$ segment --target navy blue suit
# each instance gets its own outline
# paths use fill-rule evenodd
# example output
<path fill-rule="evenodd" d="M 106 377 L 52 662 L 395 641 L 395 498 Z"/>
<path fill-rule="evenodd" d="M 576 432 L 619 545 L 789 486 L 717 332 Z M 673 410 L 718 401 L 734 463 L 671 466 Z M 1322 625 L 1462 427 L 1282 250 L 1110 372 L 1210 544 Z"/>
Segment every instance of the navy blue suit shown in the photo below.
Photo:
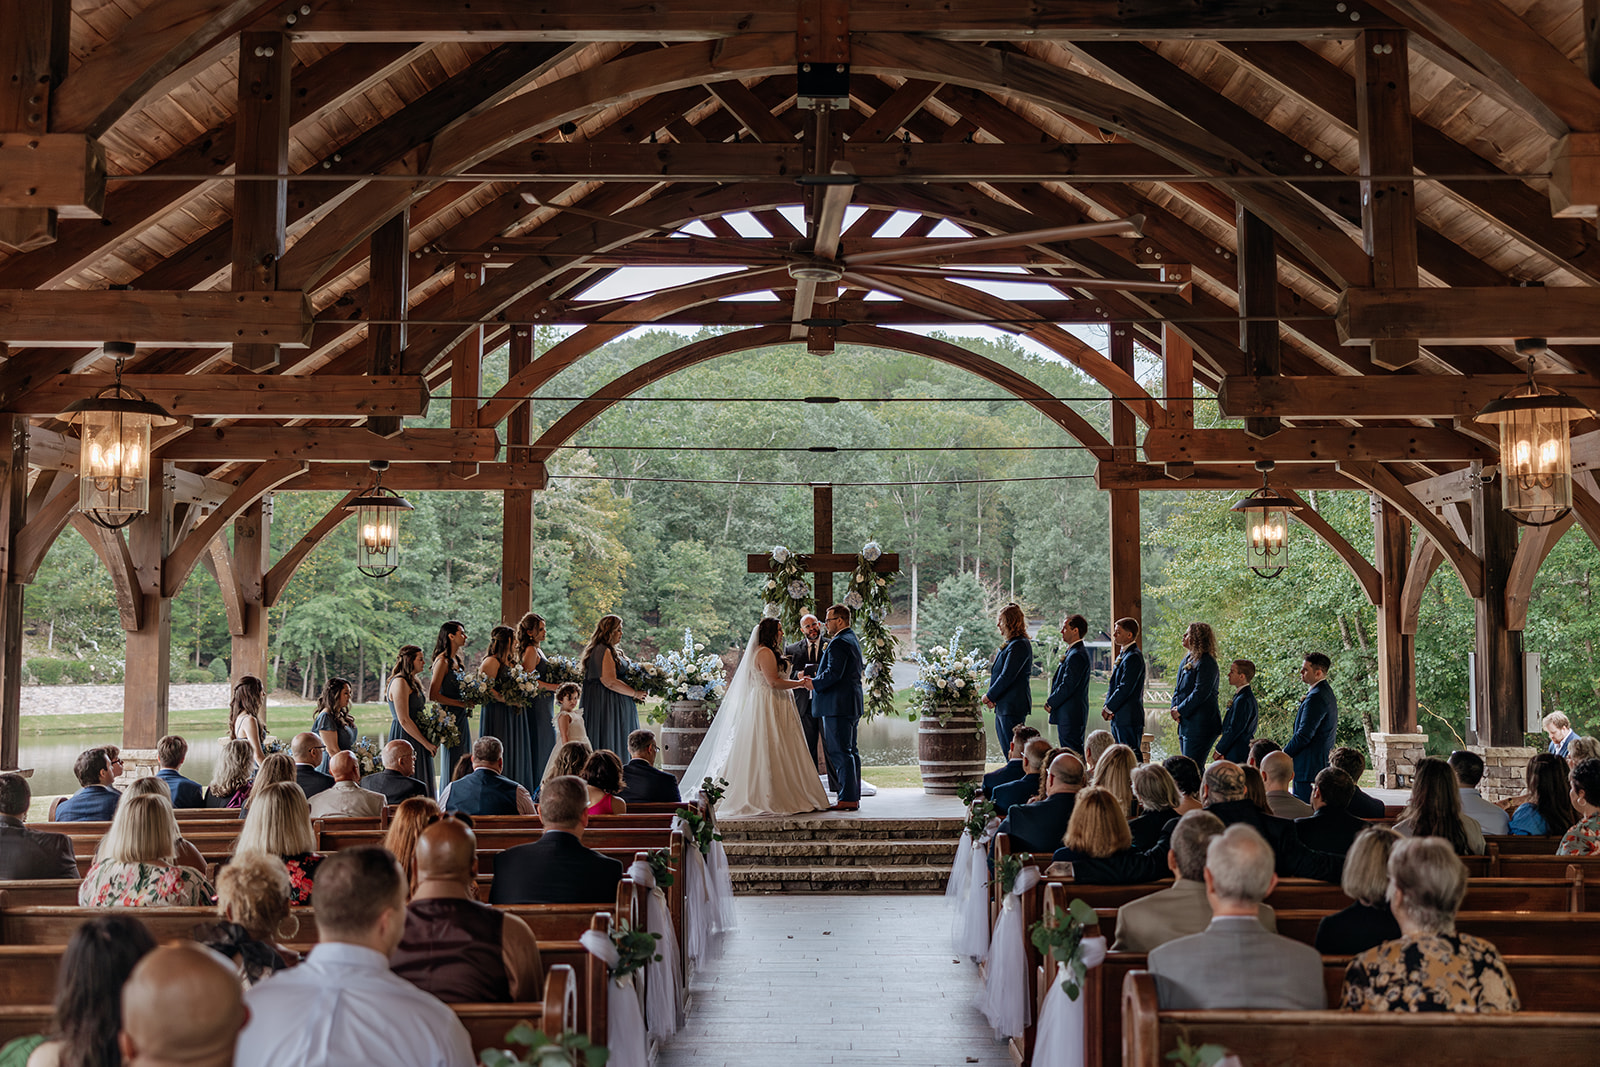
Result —
<path fill-rule="evenodd" d="M 997 787 L 991 795 L 991 800 L 997 811 L 1004 812 L 1009 811 L 1012 806 L 1025 804 L 1032 800 L 1038 790 L 1040 774 L 1032 773 Z"/>
<path fill-rule="evenodd" d="M 1171 708 L 1178 716 L 1178 730 L 1180 750 L 1200 767 L 1205 767 L 1221 730 L 1221 722 L 1218 706 L 1219 668 L 1214 656 L 1204 655 L 1197 658 L 1191 653 L 1184 658 L 1176 676 Z"/>
<path fill-rule="evenodd" d="M 450 784 L 449 811 L 462 811 L 474 816 L 507 815 L 518 815 L 517 800 L 518 783 L 487 768 L 480 767 Z"/>
<path fill-rule="evenodd" d="M 108 821 L 113 819 L 122 794 L 111 787 L 96 784 L 84 786 L 75 793 L 63 799 L 57 804 L 53 817 L 53 821 Z"/>
<path fill-rule="evenodd" d="M 1282 751 L 1294 758 L 1294 795 L 1308 802 L 1315 775 L 1328 765 L 1328 757 L 1333 747 L 1338 716 L 1336 699 L 1329 682 L 1325 678 L 1311 687 L 1298 707 L 1292 734 Z"/>
<path fill-rule="evenodd" d="M 1559 743 L 1552 741 L 1547 745 L 1547 751 L 1558 756 L 1564 760 L 1568 757 L 1571 743 L 1576 736 L 1576 730 L 1570 730 L 1565 738 Z"/>
<path fill-rule="evenodd" d="M 996 788 L 1009 782 L 1014 781 L 1023 776 L 1024 772 L 1023 761 L 1018 758 L 1011 759 L 1001 767 L 986 773 L 982 779 L 983 790 L 986 795 L 992 798 Z"/>
<path fill-rule="evenodd" d="M 1145 664 L 1141 648 L 1136 643 L 1125 649 L 1118 657 L 1109 679 L 1105 708 L 1112 713 L 1111 731 L 1116 741 L 1132 748 L 1137 758 L 1142 761 L 1142 738 L 1145 722 L 1144 696 L 1145 678 Z"/>
<path fill-rule="evenodd" d="M 166 783 L 171 794 L 171 801 L 174 808 L 201 808 L 205 806 L 203 786 L 183 776 L 175 768 L 159 768 L 156 775 Z"/>
<path fill-rule="evenodd" d="M 985 698 L 994 702 L 995 726 L 1002 752 L 1010 746 L 1012 728 L 1025 723 L 1031 710 L 1031 694 L 1030 685 L 1033 662 L 1031 641 L 1024 636 L 1009 639 L 996 654 L 990 668 L 991 683 Z"/>
<path fill-rule="evenodd" d="M 1215 750 L 1221 753 L 1224 759 L 1243 765 L 1247 761 L 1249 746 L 1254 737 L 1259 717 L 1258 704 L 1250 686 L 1246 685 L 1238 690 L 1231 700 L 1222 727 L 1221 735 L 1216 743 Z M 1205 767 L 1205 760 L 1200 765 Z"/>
<path fill-rule="evenodd" d="M 1072 645 L 1054 673 L 1046 705 L 1050 723 L 1056 724 L 1059 744 L 1081 754 L 1083 752 L 1089 708 L 1088 689 L 1091 672 L 1090 654 L 1081 640 Z"/>
<path fill-rule="evenodd" d="M 857 742 L 858 723 L 865 709 L 862 679 L 864 660 L 857 638 L 851 629 L 847 628 L 835 634 L 822 653 L 813 682 L 811 709 L 813 715 L 822 720 L 824 750 L 839 782 L 837 803 L 858 803 L 860 798 L 861 765 Z"/>
<path fill-rule="evenodd" d="M 997 832 L 1009 834 L 1011 853 L 1053 852 L 1061 846 L 1075 803 L 1076 794 L 1057 792 L 1036 803 L 1012 806 Z"/>

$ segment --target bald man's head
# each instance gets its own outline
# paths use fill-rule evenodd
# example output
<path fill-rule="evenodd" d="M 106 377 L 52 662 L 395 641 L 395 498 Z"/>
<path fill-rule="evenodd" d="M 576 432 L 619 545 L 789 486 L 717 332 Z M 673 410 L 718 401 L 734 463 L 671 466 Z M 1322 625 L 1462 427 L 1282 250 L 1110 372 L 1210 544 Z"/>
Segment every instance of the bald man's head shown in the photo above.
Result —
<path fill-rule="evenodd" d="M 385 745 L 382 755 L 384 768 L 409 777 L 414 771 L 415 752 L 410 743 L 403 739 L 395 739 Z"/>
<path fill-rule="evenodd" d="M 237 1036 L 249 1018 L 237 973 L 218 953 L 192 942 L 156 948 L 136 965 L 122 991 L 122 1028 L 119 1039 L 124 1065 L 207 1067 L 232 1064 Z"/>
<path fill-rule="evenodd" d="M 446 818 L 426 828 L 417 841 L 415 855 L 418 883 L 433 882 L 455 883 L 464 886 L 469 885 L 475 878 L 477 864 L 475 834 L 465 823 L 453 818 Z"/>
<path fill-rule="evenodd" d="M 1260 764 L 1260 769 L 1268 790 L 1287 790 L 1293 783 L 1294 773 L 1293 758 L 1281 751 L 1275 751 L 1265 755 Z"/>
<path fill-rule="evenodd" d="M 355 782 L 359 780 L 360 774 L 359 762 L 353 753 L 349 751 L 341 751 L 331 758 L 329 766 L 329 772 L 336 782 Z"/>
<path fill-rule="evenodd" d="M 295 762 L 303 764 L 314 764 L 319 763 L 324 746 L 318 735 L 308 732 L 298 733 L 293 739 L 290 748 Z"/>

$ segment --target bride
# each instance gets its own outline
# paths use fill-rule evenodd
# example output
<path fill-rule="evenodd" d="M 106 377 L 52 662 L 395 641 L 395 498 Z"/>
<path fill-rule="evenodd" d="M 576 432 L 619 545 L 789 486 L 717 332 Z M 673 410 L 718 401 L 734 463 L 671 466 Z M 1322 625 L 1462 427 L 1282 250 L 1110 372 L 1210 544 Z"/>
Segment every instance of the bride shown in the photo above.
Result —
<path fill-rule="evenodd" d="M 785 678 L 779 670 L 782 629 L 778 619 L 768 617 L 757 623 L 724 699 L 683 779 L 693 789 L 707 777 L 726 779 L 729 784 L 717 811 L 720 817 L 794 814 L 828 809 L 829 802 L 807 748 L 794 703 L 786 691 L 801 687 L 801 682 Z"/>

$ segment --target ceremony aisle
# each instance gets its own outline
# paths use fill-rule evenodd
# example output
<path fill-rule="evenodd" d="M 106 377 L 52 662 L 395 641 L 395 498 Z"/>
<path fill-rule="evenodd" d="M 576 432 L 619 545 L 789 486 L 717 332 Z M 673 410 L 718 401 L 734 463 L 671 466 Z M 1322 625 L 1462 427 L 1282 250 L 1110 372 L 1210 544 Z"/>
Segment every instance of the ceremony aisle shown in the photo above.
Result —
<path fill-rule="evenodd" d="M 703 966 L 692 981 L 688 1025 L 664 1047 L 656 1067 L 841 1064 L 865 1066 L 893 1062 L 920 1067 L 1009 1067 L 1010 1059 L 974 1005 L 980 987 L 975 968 L 958 964 L 948 950 L 950 914 L 942 898 L 924 895 L 758 895 L 737 897 L 738 927 L 724 939 L 722 957 Z"/>

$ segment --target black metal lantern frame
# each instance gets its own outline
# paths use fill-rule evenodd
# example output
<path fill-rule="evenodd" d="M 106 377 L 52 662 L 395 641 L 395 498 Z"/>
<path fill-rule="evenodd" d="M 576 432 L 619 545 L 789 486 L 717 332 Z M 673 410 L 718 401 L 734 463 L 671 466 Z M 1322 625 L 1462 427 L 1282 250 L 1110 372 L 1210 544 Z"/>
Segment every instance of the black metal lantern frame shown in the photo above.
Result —
<path fill-rule="evenodd" d="M 1288 548 L 1288 522 L 1290 514 L 1300 511 L 1304 507 L 1296 500 L 1285 497 L 1270 489 L 1267 475 L 1276 465 L 1271 461 L 1259 461 L 1254 465 L 1262 474 L 1262 487 L 1234 504 L 1230 510 L 1245 515 L 1246 562 L 1253 572 L 1264 578 L 1275 578 L 1285 569 L 1289 561 Z"/>
<path fill-rule="evenodd" d="M 1535 355 L 1547 348 L 1543 338 L 1517 339 L 1517 351 L 1528 358 L 1528 383 L 1487 404 L 1478 414 L 1478 420 L 1495 424 L 1499 431 L 1502 506 L 1520 523 L 1534 527 L 1549 526 L 1567 517 L 1572 507 L 1571 423 L 1593 414 L 1587 405 L 1568 394 L 1538 385 L 1533 376 Z"/>
<path fill-rule="evenodd" d="M 124 361 L 135 349 L 130 342 L 106 342 L 104 352 L 117 356 L 114 384 L 92 396 L 71 404 L 61 416 L 78 429 L 81 443 L 79 469 L 79 511 L 94 524 L 110 530 L 123 529 L 148 510 L 151 463 L 150 442 L 152 428 L 172 425 L 177 421 L 165 408 L 122 383 Z"/>
<path fill-rule="evenodd" d="M 386 577 L 399 568 L 400 519 L 403 513 L 413 510 L 412 505 L 393 490 L 382 486 L 382 476 L 388 465 L 388 461 L 371 461 L 370 466 L 376 473 L 374 487 L 345 504 L 346 511 L 354 513 L 356 520 L 356 564 L 361 573 L 372 578 Z"/>

